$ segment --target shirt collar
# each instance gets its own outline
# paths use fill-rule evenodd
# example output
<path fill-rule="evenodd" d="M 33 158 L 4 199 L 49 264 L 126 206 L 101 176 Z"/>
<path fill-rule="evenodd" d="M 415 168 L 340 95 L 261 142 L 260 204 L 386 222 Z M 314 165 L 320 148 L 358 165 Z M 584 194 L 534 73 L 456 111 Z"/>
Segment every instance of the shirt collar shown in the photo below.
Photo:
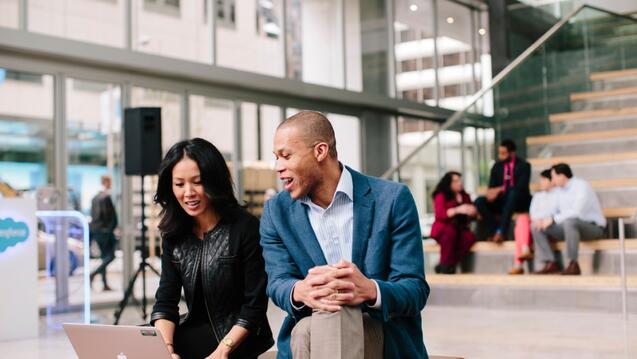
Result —
<path fill-rule="evenodd" d="M 345 195 L 353 202 L 353 181 L 352 176 L 349 170 L 345 166 L 341 164 L 342 171 L 334 195 L 332 199 L 333 204 L 335 198 L 339 192 Z M 300 199 L 301 203 L 308 205 L 313 204 L 309 196 L 306 195 Z"/>

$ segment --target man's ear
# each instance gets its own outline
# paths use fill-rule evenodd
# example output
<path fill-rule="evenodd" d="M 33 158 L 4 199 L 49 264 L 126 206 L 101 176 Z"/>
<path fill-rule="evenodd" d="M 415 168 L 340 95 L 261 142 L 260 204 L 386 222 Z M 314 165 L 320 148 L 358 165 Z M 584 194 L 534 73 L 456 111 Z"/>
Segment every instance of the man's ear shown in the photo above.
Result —
<path fill-rule="evenodd" d="M 324 142 L 319 142 L 321 143 L 316 144 L 314 148 L 314 155 L 318 162 L 322 162 L 323 161 L 328 157 L 329 153 L 329 146 L 328 144 Z"/>

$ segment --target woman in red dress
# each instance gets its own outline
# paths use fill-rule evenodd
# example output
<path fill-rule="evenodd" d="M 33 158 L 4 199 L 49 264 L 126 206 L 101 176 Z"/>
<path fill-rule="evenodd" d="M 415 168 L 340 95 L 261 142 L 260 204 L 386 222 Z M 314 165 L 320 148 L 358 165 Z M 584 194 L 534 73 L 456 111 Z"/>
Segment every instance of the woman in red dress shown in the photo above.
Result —
<path fill-rule="evenodd" d="M 433 194 L 435 213 L 435 221 L 432 227 L 431 236 L 440 244 L 440 262 L 435 268 L 436 273 L 447 274 L 454 274 L 457 266 L 468 252 L 476 239 L 469 226 L 471 221 L 476 217 L 477 211 L 468 194 L 464 191 L 461 174 L 453 171 L 445 174 L 438 184 Z"/>

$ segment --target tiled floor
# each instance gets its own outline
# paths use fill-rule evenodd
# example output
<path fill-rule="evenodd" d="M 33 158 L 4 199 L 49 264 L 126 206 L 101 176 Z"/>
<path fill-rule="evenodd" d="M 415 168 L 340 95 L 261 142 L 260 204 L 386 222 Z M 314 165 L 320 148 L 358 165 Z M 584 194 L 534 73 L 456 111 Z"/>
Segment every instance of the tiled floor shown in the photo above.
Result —
<path fill-rule="evenodd" d="M 637 315 L 630 318 L 628 342 L 632 345 L 630 354 L 625 354 L 625 341 L 623 324 L 619 315 L 600 313 L 492 310 L 465 308 L 430 306 L 423 311 L 423 321 L 424 337 L 430 354 L 443 355 L 454 355 L 470 358 L 637 358 Z M 59 328 L 47 326 L 47 319 L 42 317 L 39 339 L 0 343 L 0 357 L 15 359 L 55 359 L 76 358 L 72 348 L 64 334 Z M 139 324 L 141 320 L 140 312 L 132 307 L 124 312 L 122 324 Z M 283 313 L 271 304 L 269 315 L 273 329 L 277 332 L 283 318 Z M 103 323 L 111 323 L 113 310 L 100 310 L 95 312 L 93 320 Z M 58 315 L 48 323 L 58 323 L 79 318 L 76 314 Z"/>

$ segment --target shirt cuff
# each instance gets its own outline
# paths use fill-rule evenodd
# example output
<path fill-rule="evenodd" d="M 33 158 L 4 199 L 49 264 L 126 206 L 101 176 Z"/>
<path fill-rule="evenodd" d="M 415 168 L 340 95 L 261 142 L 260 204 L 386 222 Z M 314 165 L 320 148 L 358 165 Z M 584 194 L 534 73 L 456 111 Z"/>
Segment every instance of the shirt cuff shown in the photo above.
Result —
<path fill-rule="evenodd" d="M 381 293 L 380 288 L 378 284 L 374 279 L 373 281 L 376 287 L 376 292 L 377 294 L 375 303 L 373 305 L 369 305 L 369 308 L 374 309 L 380 309 L 382 305 Z"/>
<path fill-rule="evenodd" d="M 297 283 L 299 282 L 297 281 L 294 285 L 290 294 L 290 301 L 291 305 L 294 310 L 299 311 L 303 310 L 305 308 L 305 304 L 301 304 L 303 305 L 297 307 L 294 303 L 295 303 L 293 299 L 293 293 Z"/>

